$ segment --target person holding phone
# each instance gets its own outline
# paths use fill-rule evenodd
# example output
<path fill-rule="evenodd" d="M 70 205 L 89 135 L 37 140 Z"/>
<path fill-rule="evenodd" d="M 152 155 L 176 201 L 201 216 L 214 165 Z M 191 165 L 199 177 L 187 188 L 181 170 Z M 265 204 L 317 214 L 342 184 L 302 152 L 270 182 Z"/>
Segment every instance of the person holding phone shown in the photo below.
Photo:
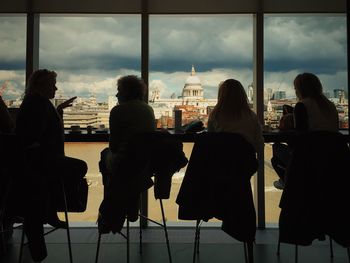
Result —
<path fill-rule="evenodd" d="M 67 227 L 66 222 L 60 221 L 57 215 L 56 208 L 53 201 L 57 199 L 54 193 L 62 193 L 56 190 L 61 189 L 60 183 L 63 179 L 66 189 L 71 185 L 76 185 L 85 175 L 87 171 L 87 164 L 82 160 L 65 156 L 64 147 L 64 129 L 62 116 L 64 109 L 71 106 L 76 97 L 70 98 L 55 108 L 50 100 L 54 98 L 57 89 L 56 84 L 56 72 L 45 69 L 39 69 L 30 76 L 25 92 L 24 99 L 20 107 L 16 123 L 16 134 L 19 140 L 20 146 L 23 152 L 25 161 L 26 173 L 23 177 L 27 184 L 23 193 L 26 204 L 24 214 L 24 218 L 25 230 L 27 235 L 32 256 L 34 261 L 42 261 L 47 255 L 43 233 L 43 223 L 48 223 L 54 227 L 63 228 Z"/>

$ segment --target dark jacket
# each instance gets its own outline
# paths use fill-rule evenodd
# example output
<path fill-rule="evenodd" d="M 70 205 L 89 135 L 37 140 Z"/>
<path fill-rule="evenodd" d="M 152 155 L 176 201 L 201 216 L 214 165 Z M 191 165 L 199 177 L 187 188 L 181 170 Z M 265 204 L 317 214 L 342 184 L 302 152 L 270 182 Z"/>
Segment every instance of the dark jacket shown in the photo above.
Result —
<path fill-rule="evenodd" d="M 255 152 L 254 147 L 241 136 L 233 133 L 205 133 L 197 135 L 190 160 L 176 201 L 179 206 L 179 219 L 188 220 L 208 220 L 214 217 L 223 221 L 222 229 L 235 238 L 241 241 L 251 241 L 255 239 L 256 222 L 256 218 L 250 182 L 251 176 L 256 172 L 258 165 Z"/>
<path fill-rule="evenodd" d="M 81 169 L 79 160 L 79 167 L 71 164 L 68 159 L 73 159 L 64 156 L 64 132 L 62 119 L 49 99 L 36 95 L 26 95 L 20 107 L 16 123 L 16 134 L 20 145 L 19 151 L 23 156 L 23 163 L 21 163 L 23 170 L 14 179 L 14 190 L 18 205 L 12 205 L 17 211 L 13 211 L 16 215 L 20 214 L 24 216 L 25 231 L 28 239 L 29 246 L 33 260 L 40 261 L 44 259 L 47 254 L 43 232 L 43 223 L 47 222 L 49 217 L 55 216 L 58 209 L 55 199 L 59 199 L 62 203 L 62 191 L 59 178 L 64 178 L 65 188 L 68 200 L 71 205 L 72 196 L 68 193 L 72 193 L 77 196 L 78 184 L 86 172 L 86 164 L 82 161 Z M 84 191 L 84 202 L 87 195 L 87 186 L 85 180 Z M 64 170 L 66 174 L 62 174 Z"/>
<path fill-rule="evenodd" d="M 140 194 L 149 188 L 155 183 L 155 198 L 160 198 L 164 199 L 169 198 L 172 175 L 187 164 L 187 159 L 182 150 L 182 142 L 178 140 L 170 134 L 161 132 L 154 132 L 137 135 L 129 141 L 125 154 L 113 174 L 105 174 L 110 173 L 104 164 L 104 160 L 100 160 L 100 167 L 103 177 L 110 177 L 109 180 L 104 179 L 105 195 L 99 209 L 100 215 L 98 222 L 100 233 L 107 233 L 111 231 L 114 233 L 121 231 L 126 215 L 130 221 L 136 221 L 138 217 Z M 107 150 L 103 150 L 101 157 L 104 158 Z M 154 176 L 154 183 L 150 177 Z"/>
<path fill-rule="evenodd" d="M 36 95 L 26 95 L 20 107 L 16 123 L 16 133 L 24 150 L 25 154 L 31 165 L 40 164 L 51 163 L 52 159 L 64 156 L 64 130 L 61 117 L 52 104 L 49 99 Z"/>
<path fill-rule="evenodd" d="M 350 176 L 348 163 L 350 159 L 350 152 L 344 137 L 338 133 L 320 131 L 301 134 L 296 137 L 295 144 L 290 163 L 287 169 L 287 177 L 285 187 L 280 202 L 281 212 L 279 220 L 280 240 L 282 242 L 303 245 L 310 245 L 314 239 L 324 239 L 327 234 L 342 246 L 350 246 L 350 216 L 348 212 L 350 197 L 349 186 L 350 188 Z"/>

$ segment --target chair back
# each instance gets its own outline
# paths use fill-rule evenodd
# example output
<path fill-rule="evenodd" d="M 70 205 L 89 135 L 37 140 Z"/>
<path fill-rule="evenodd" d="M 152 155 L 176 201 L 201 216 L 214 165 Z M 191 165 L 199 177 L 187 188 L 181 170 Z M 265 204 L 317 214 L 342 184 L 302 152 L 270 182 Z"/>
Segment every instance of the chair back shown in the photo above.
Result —
<path fill-rule="evenodd" d="M 319 238 L 323 238 L 325 234 L 330 234 L 334 240 L 342 244 L 346 244 L 350 245 L 350 218 L 348 211 L 350 196 L 350 171 L 348 163 L 350 159 L 350 151 L 344 136 L 338 133 L 322 131 L 301 134 L 296 137 L 291 159 L 289 166 L 287 167 L 285 187 L 281 197 L 280 206 L 282 208 L 279 222 L 280 224 L 280 238 L 282 242 L 304 245 L 311 244 L 312 240 Z"/>
<path fill-rule="evenodd" d="M 241 135 L 232 133 L 204 133 L 197 136 L 190 160 L 176 201 L 179 205 L 179 219 L 196 220 L 208 220 L 215 217 L 225 222 L 225 229 L 236 238 L 240 240 L 250 240 L 254 239 L 255 233 L 255 212 L 250 182 L 251 176 L 256 172 L 258 165 L 256 157 L 256 153 L 252 145 L 245 140 Z"/>
<path fill-rule="evenodd" d="M 2 208 L 11 209 L 19 203 L 19 199 L 21 199 L 21 193 L 23 189 L 14 190 L 14 185 L 17 185 L 21 181 L 20 176 L 25 169 L 24 164 L 24 157 L 19 148 L 18 140 L 16 135 L 12 133 L 2 133 L 0 136 L 0 178 L 1 182 L 0 187 L 0 203 Z M 12 200 L 9 204 L 8 200 Z"/>

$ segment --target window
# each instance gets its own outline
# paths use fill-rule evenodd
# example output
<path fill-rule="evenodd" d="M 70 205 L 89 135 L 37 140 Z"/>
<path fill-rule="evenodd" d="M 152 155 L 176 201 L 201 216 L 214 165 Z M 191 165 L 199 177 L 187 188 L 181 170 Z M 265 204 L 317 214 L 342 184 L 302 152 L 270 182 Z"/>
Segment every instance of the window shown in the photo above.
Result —
<path fill-rule="evenodd" d="M 298 73 L 309 72 L 316 74 L 322 82 L 325 95 L 334 102 L 339 112 L 340 128 L 347 128 L 348 120 L 347 68 L 346 15 L 328 15 L 306 14 L 302 15 L 293 14 L 289 15 L 266 15 L 264 21 L 264 111 L 265 124 L 273 128 L 277 128 L 282 114 L 282 104 L 293 105 L 297 102 L 293 84 L 294 79 Z M 278 178 L 271 165 L 272 151 L 272 144 L 265 144 L 265 186 L 266 208 L 266 223 L 277 223 L 279 215 L 278 207 L 281 191 L 274 188 L 273 183 Z"/>
<path fill-rule="evenodd" d="M 21 97 L 23 96 L 25 84 L 26 54 L 26 15 L 0 15 L 0 95 L 2 95 L 4 100 L 8 107 L 13 108 L 19 108 L 21 101 Z"/>
<path fill-rule="evenodd" d="M 65 110 L 64 115 L 65 128 L 75 125 L 85 128 L 89 125 L 98 128 L 108 127 L 109 114 L 110 110 L 116 103 L 116 82 L 120 76 L 133 74 L 140 75 L 141 55 L 141 21 L 139 15 L 82 16 L 74 16 L 42 15 L 40 21 L 40 67 L 54 70 L 58 73 L 57 82 L 58 89 L 56 93 L 55 104 L 74 96 L 78 96 L 72 107 Z"/>
<path fill-rule="evenodd" d="M 264 89 L 265 119 L 265 124 L 269 125 L 273 128 L 277 127 L 282 113 L 282 104 L 295 105 L 296 99 L 293 83 L 293 81 L 297 74 L 305 72 L 310 72 L 316 74 L 320 79 L 323 85 L 324 93 L 328 98 L 334 102 L 338 110 L 340 119 L 340 128 L 347 128 L 348 109 L 347 78 L 347 57 L 346 20 L 346 16 L 342 15 L 266 15 L 264 23 L 264 53 L 265 59 L 264 63 L 265 75 Z"/>
<path fill-rule="evenodd" d="M 67 108 L 64 113 L 64 124 L 66 129 L 78 124 L 82 129 L 90 125 L 95 129 L 109 128 L 109 113 L 112 107 L 116 105 L 116 83 L 119 76 L 132 74 L 140 75 L 141 55 L 141 22 L 140 15 L 101 15 L 97 16 L 69 15 L 42 15 L 40 19 L 40 68 L 47 68 L 57 72 L 57 85 L 58 89 L 54 102 L 57 105 L 70 97 L 77 96 L 72 108 Z M 87 178 L 90 184 L 88 206 L 86 212 L 73 216 L 73 221 L 86 221 L 96 222 L 99 206 L 103 197 L 103 190 L 102 179 L 98 169 L 98 164 L 101 150 L 109 145 L 106 143 L 66 143 L 65 147 L 67 156 L 82 159 L 87 162 L 89 168 Z"/>
<path fill-rule="evenodd" d="M 149 62 L 150 66 L 149 79 L 149 103 L 153 108 L 159 126 L 174 127 L 173 110 L 179 108 L 182 112 L 182 126 L 196 120 L 201 120 L 206 126 L 209 111 L 217 103 L 218 84 L 228 78 L 234 78 L 242 82 L 247 91 L 253 82 L 253 20 L 252 15 L 151 15 L 149 21 Z M 177 206 L 175 201 L 185 169 L 174 175 L 171 196 L 170 200 L 166 204 L 166 216 L 169 221 L 177 221 Z M 158 209 L 159 205 L 154 204 L 153 189 L 149 193 L 149 217 L 161 219 Z M 193 144 L 184 144 L 184 150 L 189 158 Z M 164 126 L 164 119 L 168 120 Z"/>

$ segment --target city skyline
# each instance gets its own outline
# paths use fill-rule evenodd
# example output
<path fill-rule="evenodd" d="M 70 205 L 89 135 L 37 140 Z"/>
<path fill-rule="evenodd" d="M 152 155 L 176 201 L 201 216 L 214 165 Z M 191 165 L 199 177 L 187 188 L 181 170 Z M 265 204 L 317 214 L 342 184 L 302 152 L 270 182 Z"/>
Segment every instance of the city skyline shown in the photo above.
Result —
<path fill-rule="evenodd" d="M 252 65 L 253 55 L 253 24 L 252 15 L 150 15 L 150 57 L 149 86 L 151 90 L 156 85 L 162 88 L 162 93 L 165 98 L 174 93 L 179 96 L 191 65 L 194 64 L 198 75 L 202 81 L 206 98 L 217 98 L 217 85 L 226 78 L 235 78 L 241 81 L 246 89 L 252 83 L 253 75 Z M 98 15 L 84 16 L 68 15 L 64 17 L 56 15 L 42 15 L 40 26 L 40 67 L 46 67 L 58 72 L 58 87 L 68 96 L 88 97 L 93 92 L 99 101 L 106 101 L 108 96 L 116 93 L 115 83 L 118 77 L 127 74 L 140 75 L 141 53 L 140 27 L 140 15 Z M 324 85 L 325 91 L 331 91 L 335 89 L 347 89 L 346 42 L 346 19 L 344 15 L 268 15 L 265 16 L 264 89 L 283 90 L 289 98 L 294 96 L 293 79 L 299 72 L 310 71 L 318 75 Z M 19 97 L 24 89 L 25 48 L 25 16 L 0 16 L 0 85 L 8 80 L 8 88 L 4 94 L 5 99 Z"/>

